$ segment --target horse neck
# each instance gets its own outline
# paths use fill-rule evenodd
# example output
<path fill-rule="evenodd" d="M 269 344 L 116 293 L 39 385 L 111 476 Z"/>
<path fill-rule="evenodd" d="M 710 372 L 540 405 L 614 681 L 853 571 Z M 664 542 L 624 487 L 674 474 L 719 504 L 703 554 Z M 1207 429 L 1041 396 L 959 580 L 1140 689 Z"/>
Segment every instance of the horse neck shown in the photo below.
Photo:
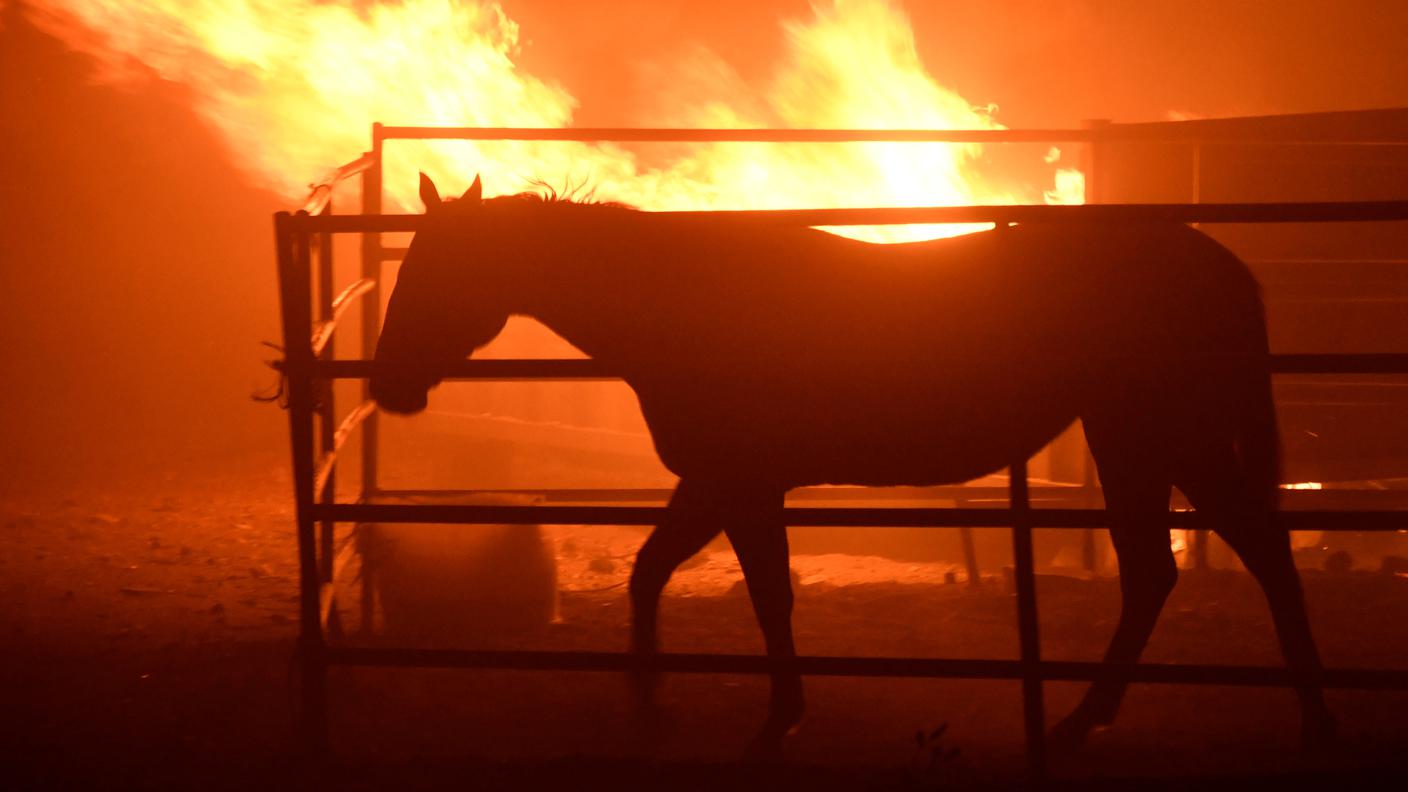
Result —
<path fill-rule="evenodd" d="M 656 234 L 643 233 L 641 212 L 611 206 L 567 205 L 543 208 L 550 213 L 542 224 L 535 224 L 523 264 L 523 291 L 518 301 L 521 312 L 536 319 L 592 357 L 599 357 L 604 351 L 602 342 L 609 342 L 616 324 L 634 315 L 634 268 L 661 263 Z"/>

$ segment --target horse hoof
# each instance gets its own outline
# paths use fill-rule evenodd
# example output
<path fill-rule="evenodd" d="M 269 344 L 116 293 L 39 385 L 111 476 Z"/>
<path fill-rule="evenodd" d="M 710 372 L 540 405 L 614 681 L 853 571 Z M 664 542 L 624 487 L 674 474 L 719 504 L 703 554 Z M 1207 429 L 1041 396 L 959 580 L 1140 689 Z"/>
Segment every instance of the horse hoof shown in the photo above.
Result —
<path fill-rule="evenodd" d="M 1047 750 L 1054 756 L 1079 753 L 1084 748 L 1088 737 L 1101 725 L 1074 713 L 1056 724 L 1049 733 L 1047 739 Z"/>
<path fill-rule="evenodd" d="M 744 764 L 767 765 L 780 763 L 783 758 L 783 744 L 785 737 L 796 732 L 798 727 L 794 726 L 789 729 L 779 732 L 766 727 L 750 741 L 743 754 Z"/>
<path fill-rule="evenodd" d="M 744 753 L 744 762 L 765 764 L 780 762 L 783 756 L 783 747 L 786 739 L 800 732 L 802 717 L 800 706 L 794 710 L 790 708 L 783 712 L 775 712 L 771 714 L 759 732 L 750 742 Z"/>

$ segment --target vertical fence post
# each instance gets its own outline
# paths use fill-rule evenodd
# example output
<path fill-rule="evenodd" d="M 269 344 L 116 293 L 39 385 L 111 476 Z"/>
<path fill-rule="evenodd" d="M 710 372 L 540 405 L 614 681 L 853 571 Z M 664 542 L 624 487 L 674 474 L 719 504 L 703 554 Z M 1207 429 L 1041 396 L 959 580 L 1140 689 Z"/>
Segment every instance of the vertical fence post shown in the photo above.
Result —
<path fill-rule="evenodd" d="M 1085 203 L 1090 204 L 1105 203 L 1108 199 L 1108 190 L 1104 182 L 1106 173 L 1105 161 L 1107 145 L 1101 133 L 1109 130 L 1114 125 L 1110 119 L 1086 119 L 1081 126 L 1094 136 L 1082 149 L 1081 168 L 1085 175 Z M 1087 509 L 1095 507 L 1096 472 L 1094 462 L 1086 442 L 1081 443 L 1081 471 L 1082 506 Z M 1089 528 L 1082 531 L 1082 563 L 1087 572 L 1097 576 L 1103 569 L 1103 559 L 1095 532 Z"/>
<path fill-rule="evenodd" d="M 325 231 L 318 234 L 317 255 L 317 295 L 319 320 L 330 323 L 334 318 L 333 295 L 335 287 L 333 245 L 332 234 Z M 319 392 L 318 412 L 319 418 L 320 452 L 324 458 L 333 452 L 336 428 L 335 379 L 322 380 Z M 320 579 L 323 584 L 333 583 L 335 535 L 335 522 L 325 519 L 319 526 Z M 329 504 L 335 502 L 336 482 L 336 471 L 334 466 L 328 473 L 325 484 L 318 496 L 320 503 Z M 329 334 L 319 355 L 322 360 L 332 360 L 335 355 L 335 334 Z M 329 216 L 334 211 L 330 196 L 320 215 Z"/>
<path fill-rule="evenodd" d="M 370 360 L 374 355 L 379 334 L 382 292 L 381 275 L 383 250 L 380 232 L 364 232 L 362 236 L 361 255 L 362 277 L 370 279 L 374 285 L 362 299 L 361 326 L 361 358 Z M 378 215 L 382 213 L 383 142 L 382 123 L 373 123 L 372 134 L 371 165 L 363 171 L 362 188 L 362 215 Z M 367 501 L 379 488 L 378 473 L 379 420 L 374 411 L 364 420 L 362 428 L 362 500 Z M 362 400 L 371 399 L 369 381 L 363 380 Z"/>
<path fill-rule="evenodd" d="M 1205 570 L 1209 567 L 1208 553 L 1210 537 L 1209 531 L 1193 529 L 1185 532 L 1186 552 L 1194 569 Z M 1192 148 L 1191 202 L 1195 204 L 1202 203 L 1203 157 L 1203 144 L 1195 143 Z M 1194 223 L 1193 227 L 1198 228 L 1202 224 Z"/>
<path fill-rule="evenodd" d="M 975 588 L 981 585 L 981 573 L 978 561 L 972 527 L 959 527 L 961 545 L 964 558 L 965 567 L 967 571 L 967 583 L 970 587 Z M 967 508 L 967 500 L 960 500 L 955 502 L 955 508 Z"/>
<path fill-rule="evenodd" d="M 298 655 L 301 687 L 299 732 L 305 750 L 319 755 L 327 748 L 326 661 L 320 615 L 320 575 L 313 517 L 314 433 L 315 392 L 311 374 L 312 352 L 312 279 L 308 233 L 292 231 L 288 212 L 275 215 L 285 352 L 284 373 L 287 380 L 288 407 L 297 526 L 300 604 L 300 629 Z M 307 213 L 300 211 L 298 217 L 307 217 Z"/>
<path fill-rule="evenodd" d="M 1025 459 L 1012 463 L 1009 471 L 1009 504 L 1012 518 L 1013 542 L 1022 679 L 1024 723 L 1029 771 L 1034 781 L 1044 780 L 1046 772 L 1045 720 L 1033 550 L 1027 463 Z"/>
<path fill-rule="evenodd" d="M 361 240 L 361 277 L 370 280 L 372 286 L 361 300 L 361 358 L 365 360 L 374 358 L 381 318 L 383 245 L 380 232 L 363 232 Z M 383 127 L 379 121 L 372 125 L 371 163 L 362 173 L 361 213 L 365 216 L 374 216 L 382 214 L 383 168 Z M 369 536 L 359 524 L 355 529 L 361 563 L 359 605 L 360 611 L 359 632 L 364 635 L 370 634 L 374 617 L 377 574 L 373 561 L 377 554 L 368 546 Z M 360 502 L 370 502 L 379 488 L 379 415 L 373 410 L 363 421 L 361 431 L 361 480 Z M 363 380 L 361 391 L 363 404 L 371 398 L 370 380 Z"/>
<path fill-rule="evenodd" d="M 1107 189 L 1104 181 L 1105 171 L 1104 167 L 1105 151 L 1107 144 L 1104 134 L 1114 125 L 1110 119 L 1087 119 L 1082 122 L 1081 127 L 1090 133 L 1091 137 L 1084 146 L 1081 153 L 1081 169 L 1085 175 L 1085 203 L 1090 204 L 1101 203 L 1108 200 Z"/>
<path fill-rule="evenodd" d="M 1191 177 L 1191 203 L 1196 204 L 1202 203 L 1203 150 L 1203 145 L 1200 141 L 1192 145 L 1191 156 L 1192 161 L 1191 166 L 1192 170 Z M 1193 223 L 1195 227 L 1201 224 Z"/>

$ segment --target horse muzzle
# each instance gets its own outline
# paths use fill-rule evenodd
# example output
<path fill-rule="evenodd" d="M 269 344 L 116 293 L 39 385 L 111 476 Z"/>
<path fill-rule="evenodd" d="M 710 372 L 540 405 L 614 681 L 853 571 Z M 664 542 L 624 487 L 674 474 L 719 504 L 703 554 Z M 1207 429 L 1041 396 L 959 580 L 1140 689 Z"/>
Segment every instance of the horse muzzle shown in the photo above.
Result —
<path fill-rule="evenodd" d="M 427 377 L 411 375 L 405 372 L 378 372 L 371 378 L 370 392 L 373 399 L 381 409 L 395 414 L 410 415 L 419 413 L 426 409 L 429 389 L 436 383 Z"/>

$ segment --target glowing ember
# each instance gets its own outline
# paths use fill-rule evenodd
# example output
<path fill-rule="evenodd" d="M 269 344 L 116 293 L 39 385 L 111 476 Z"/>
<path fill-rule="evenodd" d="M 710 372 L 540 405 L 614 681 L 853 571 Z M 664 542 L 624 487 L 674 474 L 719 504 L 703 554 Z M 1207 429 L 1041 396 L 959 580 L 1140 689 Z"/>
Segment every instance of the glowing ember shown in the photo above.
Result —
<path fill-rule="evenodd" d="M 372 121 L 419 125 L 560 127 L 570 125 L 576 101 L 562 87 L 525 73 L 515 62 L 519 29 L 495 2 L 414 0 L 356 9 L 307 0 L 158 0 L 120 4 L 101 0 L 51 0 L 42 9 L 28 9 L 37 22 L 75 47 L 100 56 L 112 78 L 129 76 L 135 62 L 192 89 L 200 116 L 214 126 L 253 178 L 296 202 L 306 191 L 306 178 L 365 150 Z M 654 209 L 947 205 L 1039 201 L 1036 191 L 1006 191 L 987 186 L 974 170 L 980 146 L 931 144 L 722 144 L 690 148 L 667 162 L 645 167 L 635 151 L 609 145 L 398 141 L 387 146 L 385 185 L 393 208 L 417 211 L 415 172 L 427 170 L 450 192 L 481 171 L 492 193 L 521 190 L 530 177 L 561 185 L 589 179 L 599 196 Z M 770 85 L 761 92 L 742 84 L 718 57 L 701 51 L 677 72 L 675 84 L 706 89 L 674 91 L 690 105 L 661 111 L 657 126 L 982 129 L 1001 129 L 985 109 L 977 109 L 926 74 L 905 14 L 885 0 L 836 0 L 817 4 L 812 20 L 785 22 L 786 56 Z M 931 237 L 973 229 L 944 227 L 846 230 L 879 241 Z M 1081 202 L 1084 180 L 1077 171 L 1060 170 L 1046 201 Z"/>

